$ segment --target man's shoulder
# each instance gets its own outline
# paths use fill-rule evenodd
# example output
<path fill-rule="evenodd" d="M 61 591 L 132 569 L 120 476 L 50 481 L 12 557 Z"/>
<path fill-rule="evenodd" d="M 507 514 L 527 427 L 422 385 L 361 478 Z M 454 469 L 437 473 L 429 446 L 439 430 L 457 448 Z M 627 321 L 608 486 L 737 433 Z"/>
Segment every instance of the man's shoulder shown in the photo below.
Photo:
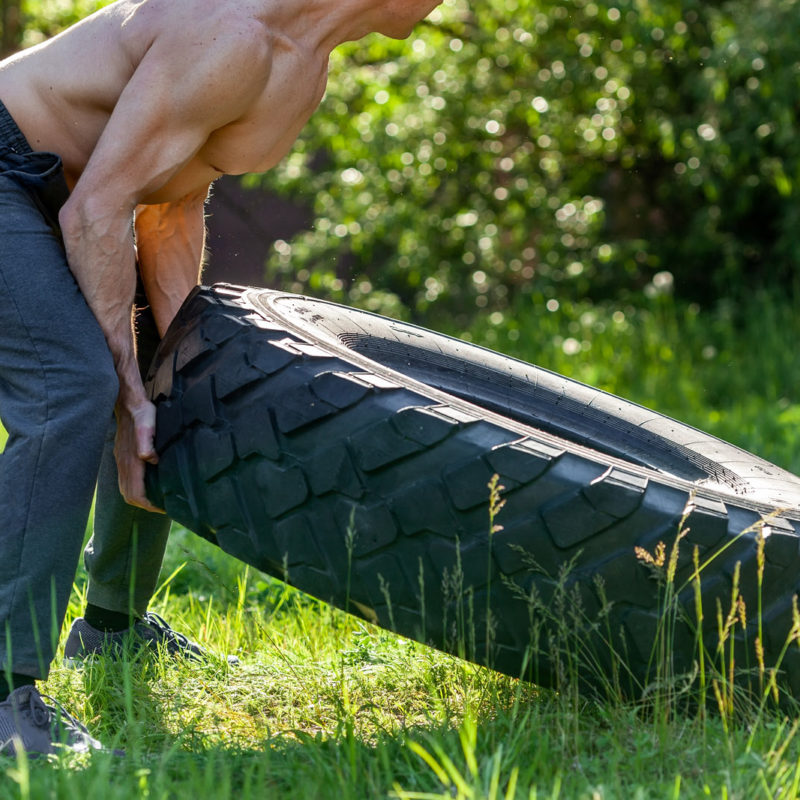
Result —
<path fill-rule="evenodd" d="M 179 79 L 181 74 L 190 75 L 192 79 L 211 80 L 217 85 L 226 85 L 235 91 L 265 81 L 271 69 L 273 44 L 269 29 L 255 13 L 253 4 L 234 0 L 142 0 L 137 3 L 130 19 L 123 26 L 133 46 L 130 50 L 132 64 L 159 64 L 170 74 Z"/>
<path fill-rule="evenodd" d="M 132 8 L 122 24 L 123 32 L 137 39 L 147 41 L 148 49 L 157 44 L 168 47 L 179 47 L 196 56 L 196 51 L 209 48 L 215 52 L 233 51 L 249 58 L 267 54 L 270 47 L 270 36 L 266 25 L 256 12 L 258 5 L 240 0 L 138 0 L 126 0 Z"/>

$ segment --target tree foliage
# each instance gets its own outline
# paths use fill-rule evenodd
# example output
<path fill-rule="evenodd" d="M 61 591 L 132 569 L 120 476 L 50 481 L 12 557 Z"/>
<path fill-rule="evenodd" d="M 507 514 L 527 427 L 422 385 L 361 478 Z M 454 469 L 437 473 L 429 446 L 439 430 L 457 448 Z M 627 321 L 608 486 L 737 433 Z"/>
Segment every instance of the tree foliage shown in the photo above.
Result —
<path fill-rule="evenodd" d="M 312 230 L 277 245 L 266 271 L 270 282 L 395 314 L 465 323 L 481 308 L 509 309 L 530 298 L 618 298 L 644 290 L 651 293 L 671 289 L 700 302 L 758 284 L 793 285 L 800 267 L 799 146 L 795 131 L 800 85 L 800 41 L 795 32 L 800 0 L 550 0 L 446 0 L 408 41 L 396 42 L 377 36 L 339 48 L 332 59 L 329 91 L 292 153 L 270 176 L 244 178 L 313 205 Z M 0 0 L 5 49 L 37 43 L 102 6 L 109 0 Z"/>
<path fill-rule="evenodd" d="M 0 57 L 4 57 L 21 48 L 36 44 L 57 33 L 103 6 L 109 4 L 110 0 L 0 0 L 0 40 L 3 49 Z"/>
<path fill-rule="evenodd" d="M 477 309 L 513 307 L 518 297 L 602 297 L 671 288 L 706 301 L 735 282 L 791 280 L 800 261 L 796 195 L 800 164 L 794 132 L 800 41 L 794 34 L 796 0 L 712 3 L 689 0 L 492 0 L 482 3 L 448 0 L 406 43 L 377 37 L 342 48 L 335 54 L 327 96 L 294 151 L 266 181 L 271 188 L 314 203 L 314 229 L 276 247 L 267 275 L 285 286 L 397 314 L 407 307 L 415 318 L 469 318 Z"/>
<path fill-rule="evenodd" d="M 15 51 L 19 46 L 22 30 L 22 17 L 20 5 L 20 0 L 0 0 L 0 58 L 4 57 Z"/>

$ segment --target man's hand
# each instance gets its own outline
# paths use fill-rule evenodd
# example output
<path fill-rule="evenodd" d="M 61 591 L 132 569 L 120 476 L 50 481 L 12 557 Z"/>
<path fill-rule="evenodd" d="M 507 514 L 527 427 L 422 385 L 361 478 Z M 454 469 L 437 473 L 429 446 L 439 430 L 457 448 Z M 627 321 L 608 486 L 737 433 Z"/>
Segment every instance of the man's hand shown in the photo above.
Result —
<path fill-rule="evenodd" d="M 154 446 L 155 423 L 156 415 L 155 406 L 147 401 L 143 401 L 132 408 L 128 408 L 119 401 L 116 408 L 117 430 L 114 451 L 118 469 L 120 491 L 127 502 L 150 511 L 164 512 L 152 505 L 146 497 L 144 477 L 145 473 L 145 462 L 156 464 L 158 459 Z"/>

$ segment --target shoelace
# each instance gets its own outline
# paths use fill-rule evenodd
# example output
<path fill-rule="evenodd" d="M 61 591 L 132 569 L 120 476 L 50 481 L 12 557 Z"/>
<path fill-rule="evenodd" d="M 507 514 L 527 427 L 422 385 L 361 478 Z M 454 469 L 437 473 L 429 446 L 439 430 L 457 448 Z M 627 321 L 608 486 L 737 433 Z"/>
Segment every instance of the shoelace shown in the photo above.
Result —
<path fill-rule="evenodd" d="M 31 718 L 34 724 L 38 727 L 45 727 L 50 725 L 51 719 L 51 714 L 56 710 L 45 704 L 41 696 L 36 691 L 31 691 L 28 696 L 28 705 Z"/>
<path fill-rule="evenodd" d="M 159 615 L 154 612 L 147 612 L 140 620 L 153 629 L 159 634 L 167 639 L 168 641 L 173 642 L 187 649 L 194 644 L 185 635 L 173 630 L 167 622 Z"/>
<path fill-rule="evenodd" d="M 36 691 L 31 690 L 28 697 L 28 705 L 33 723 L 39 728 L 50 727 L 55 714 L 58 726 L 63 728 L 67 731 L 91 737 L 87 728 L 71 714 L 56 700 L 48 695 L 41 695 Z M 54 704 L 53 706 L 47 705 L 42 698 L 45 698 Z"/>

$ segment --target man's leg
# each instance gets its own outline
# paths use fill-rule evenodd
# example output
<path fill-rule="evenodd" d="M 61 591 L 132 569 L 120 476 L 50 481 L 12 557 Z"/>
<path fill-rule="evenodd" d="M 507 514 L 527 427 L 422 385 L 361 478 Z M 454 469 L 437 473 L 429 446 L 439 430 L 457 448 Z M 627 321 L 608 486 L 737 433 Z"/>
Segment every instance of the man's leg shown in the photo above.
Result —
<path fill-rule="evenodd" d="M 106 617 L 119 619 L 119 624 L 101 626 L 120 630 L 129 625 L 131 618 L 141 617 L 145 614 L 157 584 L 168 536 L 171 520 L 165 515 L 147 511 L 127 504 L 120 494 L 117 469 L 113 449 L 116 426 L 112 421 L 108 431 L 98 478 L 93 534 L 84 552 L 84 560 L 89 576 L 87 600 L 91 606 L 114 613 Z"/>
<path fill-rule="evenodd" d="M 131 506 L 124 501 L 119 491 L 116 465 L 113 453 L 114 425 L 108 433 L 98 480 L 93 535 L 83 554 L 89 578 L 85 616 L 75 621 L 65 644 L 65 657 L 70 660 L 79 660 L 98 651 L 113 652 L 124 646 L 129 627 L 142 646 L 157 650 L 162 648 L 171 655 L 205 660 L 206 654 L 203 648 L 172 628 L 162 619 L 147 610 L 158 580 L 171 522 L 167 515 L 150 512 Z M 139 365 L 143 375 L 152 360 L 159 341 L 158 332 L 142 289 L 136 299 L 137 310 L 136 321 Z M 235 656 L 228 656 L 228 664 L 239 663 Z"/>
<path fill-rule="evenodd" d="M 0 669 L 41 679 L 47 676 L 73 582 L 102 452 L 106 425 L 97 423 L 110 417 L 118 389 L 112 358 L 101 330 L 69 270 L 59 234 L 46 221 L 28 193 L 11 180 L 0 176 L 0 415 L 9 435 L 0 463 Z"/>
<path fill-rule="evenodd" d="M 116 427 L 113 421 L 108 431 L 98 479 L 93 535 L 84 553 L 84 560 L 89 576 L 87 598 L 93 615 L 105 610 L 107 620 L 116 620 L 117 624 L 99 625 L 95 627 L 120 630 L 129 626 L 131 617 L 143 617 L 156 587 L 171 524 L 169 517 L 132 506 L 124 501 L 118 487 L 118 474 L 113 452 L 113 444 Z M 159 339 L 155 322 L 141 290 L 136 297 L 137 313 L 136 317 L 138 356 L 140 371 L 144 375 L 155 353 Z M 93 621 L 87 613 L 88 622 Z"/>

